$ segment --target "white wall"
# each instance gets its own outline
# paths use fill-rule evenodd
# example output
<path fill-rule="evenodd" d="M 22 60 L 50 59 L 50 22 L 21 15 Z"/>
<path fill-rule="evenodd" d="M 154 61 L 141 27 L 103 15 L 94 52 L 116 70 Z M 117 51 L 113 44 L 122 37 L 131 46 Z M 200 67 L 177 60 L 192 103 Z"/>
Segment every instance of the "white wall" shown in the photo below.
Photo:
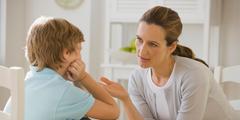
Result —
<path fill-rule="evenodd" d="M 222 24 L 221 33 L 220 52 L 220 61 L 221 65 L 228 66 L 236 65 L 240 65 L 240 31 L 240 0 L 223 0 L 222 15 Z"/>
<path fill-rule="evenodd" d="M 0 2 L 2 3 L 4 1 L 5 7 L 0 7 L 5 9 L 3 11 L 4 13 L 2 17 L 1 15 L 3 22 L 4 22 L 2 27 L 5 32 L 2 32 L 1 45 L 1 64 L 3 64 L 6 66 L 24 66 L 24 54 L 23 47 L 24 49 L 25 29 L 24 23 L 25 19 L 24 2 L 25 1 L 16 0 L 4 0 Z M 1 97 L 0 102 L 0 108 L 1 110 L 4 105 L 3 105 L 6 101 L 5 97 L 6 99 L 10 92 L 2 88 L 0 88 L 0 93 Z"/>
<path fill-rule="evenodd" d="M 101 75 L 102 74 L 100 65 L 103 63 L 103 59 L 104 39 L 104 35 L 105 25 L 104 27 L 105 20 L 104 22 L 105 16 L 105 0 L 94 0 L 94 2 L 92 2 L 91 19 L 91 28 L 90 43 L 90 72 L 92 76 L 96 79 L 98 79 Z"/>
<path fill-rule="evenodd" d="M 14 0 L 6 0 L 6 6 L 5 27 L 5 33 L 6 31 L 5 38 L 5 47 L 3 55 L 3 64 L 7 66 L 24 66 L 24 49 L 25 29 L 25 16 L 24 5 L 24 1 Z"/>
<path fill-rule="evenodd" d="M 196 56 L 197 57 L 203 59 L 204 55 L 204 49 L 203 51 L 204 47 L 203 40 L 204 40 L 203 35 L 204 37 L 203 31 L 204 33 L 203 26 L 205 25 L 201 24 L 183 24 L 183 28 L 181 36 L 179 38 L 179 43 L 188 47 L 191 48 Z"/>

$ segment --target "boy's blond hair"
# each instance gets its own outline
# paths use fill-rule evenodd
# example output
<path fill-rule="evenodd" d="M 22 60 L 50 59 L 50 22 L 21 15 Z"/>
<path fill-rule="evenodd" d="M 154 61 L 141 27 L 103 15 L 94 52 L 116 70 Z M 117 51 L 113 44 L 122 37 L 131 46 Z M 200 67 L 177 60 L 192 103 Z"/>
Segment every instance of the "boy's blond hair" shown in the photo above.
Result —
<path fill-rule="evenodd" d="M 63 50 L 66 49 L 72 52 L 75 50 L 77 43 L 83 42 L 84 40 L 82 32 L 75 26 L 68 22 L 67 20 L 58 18 L 43 17 L 39 17 L 41 18 L 36 19 L 29 29 L 27 37 L 26 50 L 26 56 L 30 63 L 38 68 L 38 70 L 42 70 L 45 67 L 49 67 L 53 69 L 58 69 L 63 61 Z"/>

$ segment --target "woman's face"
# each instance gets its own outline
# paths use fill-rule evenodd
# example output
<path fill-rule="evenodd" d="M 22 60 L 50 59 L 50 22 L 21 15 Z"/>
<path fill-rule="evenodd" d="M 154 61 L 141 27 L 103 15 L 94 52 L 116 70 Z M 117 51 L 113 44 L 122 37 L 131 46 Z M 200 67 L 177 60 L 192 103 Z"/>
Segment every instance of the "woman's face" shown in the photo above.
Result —
<path fill-rule="evenodd" d="M 160 67 L 165 64 L 166 64 L 170 57 L 172 52 L 176 49 L 170 46 L 172 46 L 173 45 L 167 46 L 167 42 L 165 39 L 166 34 L 164 29 L 161 27 L 157 25 L 153 24 L 148 24 L 145 22 L 140 22 L 137 30 L 136 39 L 137 54 L 138 58 L 138 63 L 142 68 L 155 67 Z"/>

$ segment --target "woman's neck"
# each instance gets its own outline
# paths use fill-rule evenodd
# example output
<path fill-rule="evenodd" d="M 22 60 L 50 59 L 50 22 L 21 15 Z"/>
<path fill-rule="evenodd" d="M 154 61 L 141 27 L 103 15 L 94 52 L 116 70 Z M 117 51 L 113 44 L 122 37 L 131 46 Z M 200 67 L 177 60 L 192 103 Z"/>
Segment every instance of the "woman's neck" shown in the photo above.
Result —
<path fill-rule="evenodd" d="M 158 86 L 162 86 L 166 84 L 172 72 L 174 67 L 175 61 L 173 57 L 170 57 L 169 60 L 165 60 L 168 61 L 160 66 L 154 67 L 152 69 L 152 77 L 154 84 L 156 84 Z"/>

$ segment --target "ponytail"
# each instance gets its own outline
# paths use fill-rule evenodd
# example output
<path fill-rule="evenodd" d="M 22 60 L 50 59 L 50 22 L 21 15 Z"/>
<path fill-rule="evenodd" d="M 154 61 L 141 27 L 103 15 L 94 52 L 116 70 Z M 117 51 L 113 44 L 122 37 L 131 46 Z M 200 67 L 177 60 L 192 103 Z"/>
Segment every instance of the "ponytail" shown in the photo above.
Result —
<path fill-rule="evenodd" d="M 191 49 L 185 46 L 184 46 L 177 44 L 177 46 L 174 52 L 173 51 L 173 55 L 182 56 L 180 57 L 185 57 L 196 60 L 197 61 L 202 63 L 208 67 L 209 67 L 207 63 L 204 61 L 200 59 L 195 57 L 195 55 Z"/>
<path fill-rule="evenodd" d="M 193 52 L 190 48 L 177 44 L 177 46 L 174 52 L 173 51 L 173 55 L 177 55 L 183 57 L 185 57 L 193 59 L 195 58 L 195 56 Z"/>

